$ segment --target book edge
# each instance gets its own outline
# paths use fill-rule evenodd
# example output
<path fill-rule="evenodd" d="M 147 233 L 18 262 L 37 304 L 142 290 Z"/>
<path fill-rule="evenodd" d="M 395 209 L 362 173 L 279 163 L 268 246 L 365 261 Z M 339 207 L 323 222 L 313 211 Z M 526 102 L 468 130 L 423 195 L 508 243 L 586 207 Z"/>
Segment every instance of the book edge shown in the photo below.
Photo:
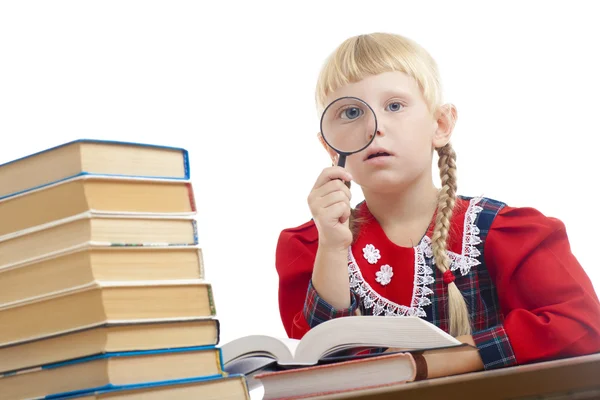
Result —
<path fill-rule="evenodd" d="M 115 175 L 88 173 L 81 173 L 74 175 L 42 185 L 40 185 L 6 196 L 0 196 L 0 203 L 8 201 L 31 194 L 52 188 L 61 185 L 83 180 L 101 180 L 116 181 L 147 182 L 155 182 L 171 184 L 183 184 L 193 187 L 192 183 L 189 179 L 175 178 L 153 177 L 126 175 Z"/>
<path fill-rule="evenodd" d="M 190 168 L 189 152 L 186 148 L 138 142 L 81 138 L 47 148 L 0 164 L 0 169 L 4 166 L 12 164 L 50 152 L 65 147 L 79 143 L 97 143 L 112 144 L 139 147 L 149 147 L 159 149 L 174 150 L 182 153 L 184 174 L 183 177 L 154 176 L 150 177 L 142 176 L 138 178 L 157 179 L 180 180 L 189 180 L 191 175 Z M 83 171 L 78 174 L 66 177 L 56 181 L 50 182 L 33 187 L 5 194 L 0 196 L 0 200 L 8 198 L 47 186 L 59 182 L 81 175 L 113 176 L 118 177 L 137 177 L 137 176 L 121 174 L 94 174 Z"/>
<path fill-rule="evenodd" d="M 114 326 L 150 325 L 157 324 L 173 323 L 202 322 L 209 321 L 214 322 L 217 330 L 216 342 L 215 346 L 218 346 L 220 339 L 220 322 L 217 316 L 205 317 L 191 317 L 169 318 L 150 319 L 140 320 L 109 320 L 96 324 L 78 327 L 74 329 L 27 339 L 0 345 L 0 350 L 4 348 L 13 347 L 39 341 L 82 332 L 94 329 L 105 328 L 110 328 Z"/>
<path fill-rule="evenodd" d="M 140 390 L 157 387 L 172 386 L 181 384 L 182 385 L 207 382 L 228 379 L 241 379 L 244 383 L 247 393 L 247 387 L 244 376 L 240 374 L 227 375 L 223 374 L 221 375 L 214 375 L 198 377 L 170 380 L 146 382 L 142 383 L 125 385 L 106 385 L 102 387 L 86 389 L 76 391 L 59 393 L 40 398 L 39 399 L 47 400 L 54 399 L 74 399 L 83 396 L 107 394 L 124 391 L 133 390 Z"/>
<path fill-rule="evenodd" d="M 80 244 L 48 253 L 39 256 L 14 263 L 0 266 L 0 276 L 4 272 L 19 268 L 23 268 L 45 261 L 70 255 L 75 253 L 87 251 L 109 251 L 117 249 L 128 251 L 149 251 L 171 249 L 187 250 L 197 252 L 202 256 L 202 249 L 199 244 L 189 245 L 167 245 L 125 246 L 119 246 L 107 245 L 93 241 L 89 241 Z M 202 279 L 204 279 L 204 264 L 200 268 Z M 203 259 L 200 261 L 203 263 Z"/>
<path fill-rule="evenodd" d="M 23 236 L 29 235 L 33 233 L 53 228 L 61 225 L 65 225 L 69 223 L 84 219 L 104 218 L 109 219 L 158 219 L 189 220 L 195 223 L 194 218 L 197 214 L 196 212 L 174 213 L 154 213 L 132 212 L 124 212 L 102 211 L 91 209 L 81 213 L 67 217 L 13 232 L 0 236 L 0 242 L 11 240 Z M 197 227 L 194 225 L 194 239 L 197 244 Z"/>

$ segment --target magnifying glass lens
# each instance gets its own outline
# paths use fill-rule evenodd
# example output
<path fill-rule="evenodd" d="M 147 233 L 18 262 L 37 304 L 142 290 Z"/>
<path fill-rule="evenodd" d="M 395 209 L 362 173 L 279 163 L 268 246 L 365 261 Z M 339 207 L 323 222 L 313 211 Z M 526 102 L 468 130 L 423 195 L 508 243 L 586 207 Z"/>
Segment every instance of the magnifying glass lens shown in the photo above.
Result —
<path fill-rule="evenodd" d="M 321 131 L 325 141 L 339 153 L 350 154 L 360 151 L 368 146 L 372 140 L 377 129 L 376 118 L 371 108 L 362 100 L 355 98 L 340 98 L 331 103 L 324 112 L 321 121 Z"/>

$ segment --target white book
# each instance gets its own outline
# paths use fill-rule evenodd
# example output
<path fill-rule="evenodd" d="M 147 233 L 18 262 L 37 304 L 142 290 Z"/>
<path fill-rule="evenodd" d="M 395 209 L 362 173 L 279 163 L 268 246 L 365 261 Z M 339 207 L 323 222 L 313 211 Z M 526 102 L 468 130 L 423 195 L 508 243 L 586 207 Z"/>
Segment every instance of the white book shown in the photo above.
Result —
<path fill-rule="evenodd" d="M 332 319 L 320 324 L 305 334 L 301 340 L 286 338 L 277 338 L 265 335 L 252 335 L 239 338 L 222 345 L 223 361 L 225 365 L 255 357 L 270 358 L 275 361 L 281 366 L 302 366 L 317 365 L 319 361 L 340 351 L 360 347 L 393 348 L 404 351 L 415 351 L 467 346 L 438 327 L 418 317 L 408 316 L 351 316 Z"/>

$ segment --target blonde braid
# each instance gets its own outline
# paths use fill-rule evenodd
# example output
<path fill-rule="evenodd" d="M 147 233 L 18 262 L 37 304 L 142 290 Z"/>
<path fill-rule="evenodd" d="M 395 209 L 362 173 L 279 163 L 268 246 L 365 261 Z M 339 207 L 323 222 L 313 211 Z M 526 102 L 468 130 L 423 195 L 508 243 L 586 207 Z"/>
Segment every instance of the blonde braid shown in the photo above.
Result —
<path fill-rule="evenodd" d="M 471 333 L 469 314 L 465 300 L 463 296 L 452 279 L 450 268 L 451 263 L 447 253 L 447 241 L 450 228 L 450 223 L 456 199 L 457 190 L 456 173 L 456 155 L 450 143 L 442 147 L 437 149 L 439 157 L 438 166 L 440 170 L 440 174 L 442 187 L 438 197 L 438 206 L 434 230 L 432 237 L 432 248 L 437 268 L 444 274 L 444 280 L 448 278 L 448 310 L 450 325 L 450 334 L 454 336 L 467 335 Z"/>

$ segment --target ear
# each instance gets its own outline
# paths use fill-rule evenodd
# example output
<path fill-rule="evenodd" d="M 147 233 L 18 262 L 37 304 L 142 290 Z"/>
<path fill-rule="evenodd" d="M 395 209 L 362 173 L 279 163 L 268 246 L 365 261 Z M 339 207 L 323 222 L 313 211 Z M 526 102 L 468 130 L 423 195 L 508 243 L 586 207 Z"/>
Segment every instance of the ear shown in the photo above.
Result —
<path fill-rule="evenodd" d="M 328 153 L 331 159 L 333 164 L 336 165 L 337 163 L 338 155 L 336 151 L 327 144 L 323 138 L 323 137 L 320 131 L 317 134 L 319 140 L 321 144 Z"/>
<path fill-rule="evenodd" d="M 451 104 L 446 104 L 439 107 L 435 114 L 436 123 L 437 127 L 433 136 L 433 148 L 440 148 L 444 146 L 449 142 L 455 126 L 457 118 L 457 111 L 455 106 Z"/>

